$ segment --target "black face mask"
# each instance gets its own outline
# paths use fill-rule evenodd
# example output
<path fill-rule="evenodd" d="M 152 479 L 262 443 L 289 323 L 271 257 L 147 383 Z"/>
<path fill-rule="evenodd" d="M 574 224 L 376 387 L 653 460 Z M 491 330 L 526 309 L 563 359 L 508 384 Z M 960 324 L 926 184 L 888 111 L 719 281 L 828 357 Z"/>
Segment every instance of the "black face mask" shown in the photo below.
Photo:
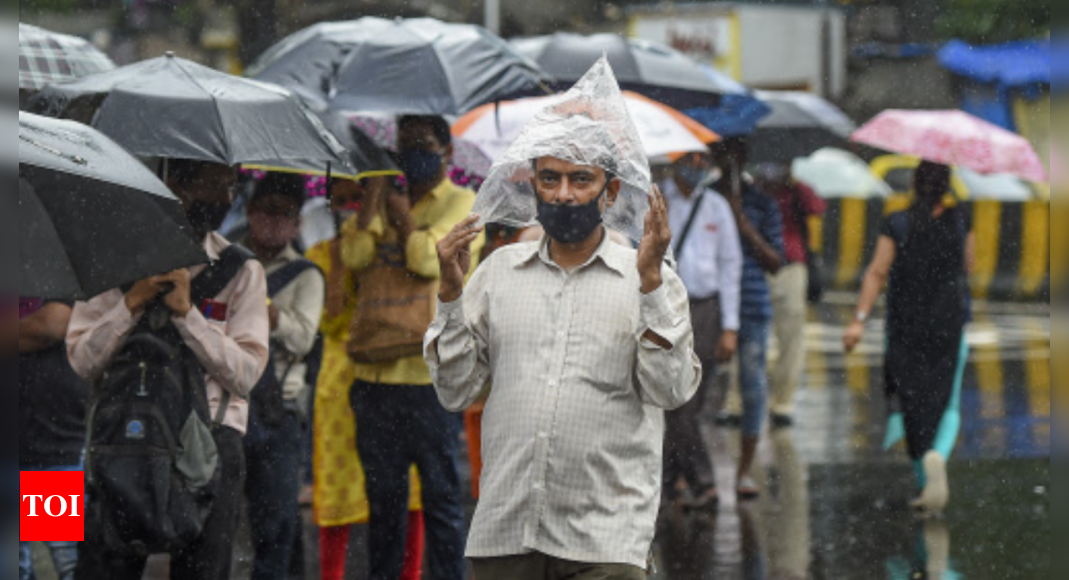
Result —
<path fill-rule="evenodd" d="M 573 244 L 581 242 L 589 238 L 602 223 L 602 217 L 600 202 L 608 187 L 608 182 L 601 192 L 594 200 L 582 205 L 576 205 L 552 204 L 545 202 L 536 193 L 537 207 L 537 216 L 546 233 L 555 241 L 565 244 Z"/>
<path fill-rule="evenodd" d="M 198 200 L 194 200 L 190 205 L 186 213 L 188 219 L 199 242 L 203 240 L 208 234 L 217 230 L 221 227 L 231 208 L 231 203 L 209 203 Z"/>

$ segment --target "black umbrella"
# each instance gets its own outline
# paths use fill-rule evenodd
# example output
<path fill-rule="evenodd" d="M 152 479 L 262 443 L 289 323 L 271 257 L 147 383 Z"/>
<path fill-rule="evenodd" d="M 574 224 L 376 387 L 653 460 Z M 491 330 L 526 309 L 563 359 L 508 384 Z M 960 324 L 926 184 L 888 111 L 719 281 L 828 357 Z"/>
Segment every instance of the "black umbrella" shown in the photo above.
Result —
<path fill-rule="evenodd" d="M 798 92 L 787 92 L 765 91 L 757 93 L 757 97 L 772 109 L 772 113 L 762 120 L 748 138 L 749 161 L 753 163 L 770 162 L 790 163 L 795 158 L 806 157 L 823 148 L 830 147 L 850 150 L 850 136 L 857 128 L 853 121 L 834 105 L 814 94 Z"/>
<path fill-rule="evenodd" d="M 107 137 L 84 125 L 19 113 L 19 172 L 17 212 L 7 214 L 3 227 L 18 231 L 20 252 L 19 295 L 26 297 L 84 299 L 137 280 L 208 261 L 205 252 L 195 241 L 178 199 L 147 168 Z"/>
<path fill-rule="evenodd" d="M 316 108 L 332 107 L 342 111 L 368 111 L 415 114 L 461 115 L 485 103 L 545 93 L 544 84 L 549 79 L 535 64 L 519 55 L 503 40 L 482 27 L 465 24 L 451 24 L 428 18 L 391 20 L 367 17 L 355 21 L 318 24 L 293 34 L 264 53 L 249 69 L 250 76 L 291 88 Z"/>
<path fill-rule="evenodd" d="M 724 87 L 712 78 L 701 64 L 682 53 L 664 45 L 636 39 L 628 39 L 616 34 L 601 34 L 586 36 L 570 33 L 558 33 L 553 35 L 515 40 L 510 43 L 516 50 L 536 62 L 555 79 L 554 89 L 566 90 L 583 76 L 603 55 L 607 56 L 622 89 L 633 91 L 678 109 L 717 107 Z"/>
<path fill-rule="evenodd" d="M 323 173 L 329 163 L 337 175 L 348 175 L 357 172 L 350 165 L 339 142 L 304 105 L 287 90 L 277 86 L 229 75 L 168 54 L 108 72 L 46 87 L 31 100 L 30 110 L 37 113 L 89 122 L 136 156 L 185 159 L 235 165 L 297 168 L 310 173 Z"/>

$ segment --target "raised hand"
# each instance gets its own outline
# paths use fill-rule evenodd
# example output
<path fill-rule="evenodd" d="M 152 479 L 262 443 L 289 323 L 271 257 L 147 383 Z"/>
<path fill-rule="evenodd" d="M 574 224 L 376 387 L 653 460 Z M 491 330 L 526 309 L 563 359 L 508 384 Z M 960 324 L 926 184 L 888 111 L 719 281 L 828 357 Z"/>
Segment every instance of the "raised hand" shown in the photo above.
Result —
<path fill-rule="evenodd" d="M 671 244 L 672 234 L 669 223 L 665 201 L 657 186 L 654 186 L 649 198 L 649 204 L 650 208 L 645 220 L 644 233 L 638 251 L 638 261 L 637 265 L 642 283 L 642 294 L 648 294 L 658 289 L 662 285 L 661 271 L 667 251 Z"/>
<path fill-rule="evenodd" d="M 476 225 L 480 217 L 473 214 L 455 226 L 452 231 L 437 244 L 437 251 L 439 259 L 441 276 L 439 298 L 444 303 L 450 303 L 460 298 L 463 291 L 464 280 L 470 270 L 471 264 L 471 245 L 483 231 L 483 226 Z"/>

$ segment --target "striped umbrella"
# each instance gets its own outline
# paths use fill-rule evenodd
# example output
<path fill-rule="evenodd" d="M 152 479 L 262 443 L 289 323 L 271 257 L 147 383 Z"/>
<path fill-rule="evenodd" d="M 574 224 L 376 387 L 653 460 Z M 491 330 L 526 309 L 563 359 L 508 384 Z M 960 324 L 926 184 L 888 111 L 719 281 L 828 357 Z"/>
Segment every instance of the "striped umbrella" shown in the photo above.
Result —
<path fill-rule="evenodd" d="M 48 84 L 74 79 L 114 69 L 115 65 L 109 58 L 87 41 L 81 38 L 52 32 L 35 26 L 19 23 L 19 89 L 36 91 Z"/>

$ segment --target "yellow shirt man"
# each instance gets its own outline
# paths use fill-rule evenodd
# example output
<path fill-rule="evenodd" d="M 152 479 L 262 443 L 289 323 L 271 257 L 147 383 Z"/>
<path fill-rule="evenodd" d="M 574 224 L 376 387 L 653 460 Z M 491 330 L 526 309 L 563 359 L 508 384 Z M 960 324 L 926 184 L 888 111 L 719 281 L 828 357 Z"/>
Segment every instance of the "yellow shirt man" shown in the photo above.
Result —
<path fill-rule="evenodd" d="M 405 248 L 406 264 L 410 271 L 425 278 L 438 279 L 440 275 L 436 244 L 457 224 L 469 215 L 475 201 L 475 192 L 456 185 L 446 178 L 412 207 L 410 213 L 416 229 L 408 238 Z M 357 225 L 358 217 L 354 216 L 343 226 L 342 259 L 348 269 L 360 272 L 373 264 L 380 244 L 398 243 L 398 233 L 389 224 L 381 211 L 364 230 L 360 230 Z M 356 364 L 355 378 L 368 383 L 391 385 L 430 385 L 432 381 L 426 363 L 421 355 L 383 363 L 373 364 Z M 481 235 L 472 248 L 472 272 L 474 272 L 485 238 Z"/>

